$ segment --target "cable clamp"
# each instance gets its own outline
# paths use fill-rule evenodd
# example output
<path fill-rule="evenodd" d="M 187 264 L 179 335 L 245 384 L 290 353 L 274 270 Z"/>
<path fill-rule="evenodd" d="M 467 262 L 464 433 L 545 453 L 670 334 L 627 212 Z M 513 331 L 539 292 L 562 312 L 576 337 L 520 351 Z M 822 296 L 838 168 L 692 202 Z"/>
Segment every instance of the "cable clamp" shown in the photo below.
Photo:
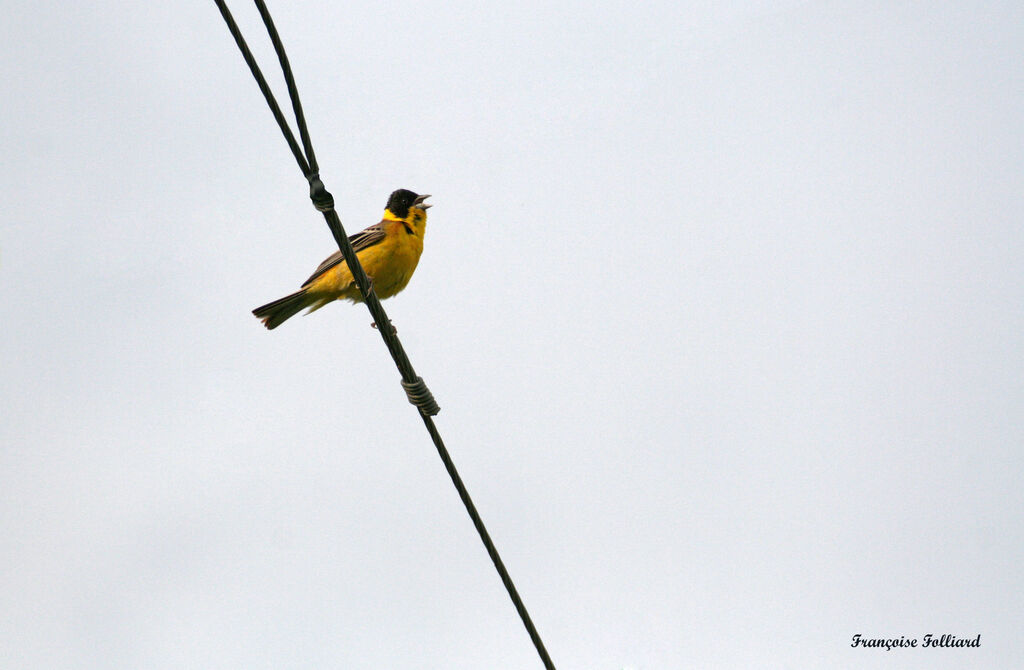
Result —
<path fill-rule="evenodd" d="M 402 385 L 407 395 L 409 402 L 415 406 L 426 416 L 434 416 L 438 414 L 440 409 L 432 394 L 421 377 L 416 377 L 415 381 L 409 382 L 402 380 Z"/>
<path fill-rule="evenodd" d="M 317 209 L 322 212 L 326 212 L 334 209 L 334 201 L 333 197 L 326 189 L 317 172 L 312 172 L 306 176 L 310 186 L 310 198 Z"/>

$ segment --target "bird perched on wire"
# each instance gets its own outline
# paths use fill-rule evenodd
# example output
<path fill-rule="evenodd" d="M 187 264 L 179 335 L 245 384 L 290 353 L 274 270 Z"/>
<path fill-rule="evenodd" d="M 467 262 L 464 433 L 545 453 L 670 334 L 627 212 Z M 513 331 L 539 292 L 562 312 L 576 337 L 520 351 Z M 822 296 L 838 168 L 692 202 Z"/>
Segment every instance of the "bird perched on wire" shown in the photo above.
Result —
<path fill-rule="evenodd" d="M 423 249 L 423 240 L 429 204 L 423 204 L 428 195 L 420 195 L 405 189 L 398 189 L 391 194 L 381 221 L 348 238 L 378 298 L 385 299 L 395 295 L 406 287 L 414 272 Z M 267 329 L 273 329 L 307 307 L 312 312 L 336 300 L 346 299 L 355 303 L 363 300 L 352 273 L 339 250 L 322 262 L 297 292 L 254 309 L 253 314 L 263 322 Z"/>

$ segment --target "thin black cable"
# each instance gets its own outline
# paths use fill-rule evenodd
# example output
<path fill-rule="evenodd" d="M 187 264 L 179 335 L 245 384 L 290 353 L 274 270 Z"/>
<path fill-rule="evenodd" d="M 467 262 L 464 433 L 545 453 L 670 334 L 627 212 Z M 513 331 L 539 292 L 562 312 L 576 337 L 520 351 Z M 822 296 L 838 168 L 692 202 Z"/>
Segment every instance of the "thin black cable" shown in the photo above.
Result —
<path fill-rule="evenodd" d="M 416 405 L 442 461 L 521 619 L 545 667 L 549 670 L 554 670 L 554 666 L 506 568 L 445 446 L 432 418 L 440 410 L 423 380 L 417 376 L 355 253 L 333 206 L 333 198 L 319 179 L 319 170 L 306 125 L 293 75 L 282 43 L 263 0 L 254 0 L 266 26 L 281 65 L 303 143 L 304 153 L 300 148 L 271 91 L 229 10 L 223 0 L 214 0 L 265 98 L 310 186 L 310 195 L 317 209 L 322 212 L 370 312 L 399 371 L 409 400 Z"/>
<path fill-rule="evenodd" d="M 275 118 L 284 135 L 286 140 L 304 175 L 309 172 L 309 165 L 298 145 L 288 123 L 280 109 L 272 92 L 228 8 L 223 0 L 214 0 L 218 7 L 246 63 L 249 67 Z"/>
<path fill-rule="evenodd" d="M 285 78 L 287 88 L 292 104 L 308 165 L 307 176 L 311 173 L 318 173 L 319 169 L 307 128 L 299 96 L 291 68 L 282 43 L 271 16 L 263 0 L 254 0 L 257 8 L 263 20 L 276 52 Z"/>

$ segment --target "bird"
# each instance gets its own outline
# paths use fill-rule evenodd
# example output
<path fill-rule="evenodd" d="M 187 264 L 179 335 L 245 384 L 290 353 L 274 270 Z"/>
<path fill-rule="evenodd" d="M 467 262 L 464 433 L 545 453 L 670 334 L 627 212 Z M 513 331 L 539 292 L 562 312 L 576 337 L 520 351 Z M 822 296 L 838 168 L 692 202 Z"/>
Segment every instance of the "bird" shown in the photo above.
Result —
<path fill-rule="evenodd" d="M 379 300 L 394 296 L 407 286 L 416 268 L 422 252 L 427 215 L 425 211 L 433 205 L 424 202 L 430 195 L 419 195 L 407 189 L 398 189 L 390 195 L 381 221 L 349 237 L 350 242 Z M 348 300 L 354 303 L 363 302 L 363 297 L 341 252 L 337 251 L 323 261 L 302 285 L 299 291 L 254 309 L 253 313 L 268 330 L 272 330 L 307 307 L 311 313 L 336 300 Z"/>

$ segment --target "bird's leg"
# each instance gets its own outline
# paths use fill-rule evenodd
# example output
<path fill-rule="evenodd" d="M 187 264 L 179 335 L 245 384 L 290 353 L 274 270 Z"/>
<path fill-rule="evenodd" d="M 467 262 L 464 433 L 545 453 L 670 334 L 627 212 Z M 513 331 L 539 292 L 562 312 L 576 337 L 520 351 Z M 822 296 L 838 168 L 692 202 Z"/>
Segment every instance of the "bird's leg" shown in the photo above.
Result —
<path fill-rule="evenodd" d="M 393 324 L 390 318 L 389 320 L 389 324 L 391 327 L 392 334 L 397 334 L 397 329 Z M 372 329 L 376 329 L 378 328 L 377 324 L 374 322 L 370 324 Z"/>
<path fill-rule="evenodd" d="M 366 293 L 369 294 L 373 289 L 373 278 L 367 275 L 368 284 Z M 389 325 L 391 325 L 391 329 L 393 334 L 397 334 L 397 329 L 393 325 L 389 318 Z M 377 329 L 378 327 L 376 323 L 372 321 L 371 328 Z"/>
<path fill-rule="evenodd" d="M 366 274 L 367 282 L 366 291 L 366 295 L 369 295 L 373 291 L 373 287 L 374 281 L 372 276 Z M 389 318 L 389 323 L 391 326 L 392 332 L 393 334 L 397 333 L 397 329 L 391 324 Z M 372 328 L 376 329 L 378 328 L 377 323 L 373 322 L 370 324 Z"/>

